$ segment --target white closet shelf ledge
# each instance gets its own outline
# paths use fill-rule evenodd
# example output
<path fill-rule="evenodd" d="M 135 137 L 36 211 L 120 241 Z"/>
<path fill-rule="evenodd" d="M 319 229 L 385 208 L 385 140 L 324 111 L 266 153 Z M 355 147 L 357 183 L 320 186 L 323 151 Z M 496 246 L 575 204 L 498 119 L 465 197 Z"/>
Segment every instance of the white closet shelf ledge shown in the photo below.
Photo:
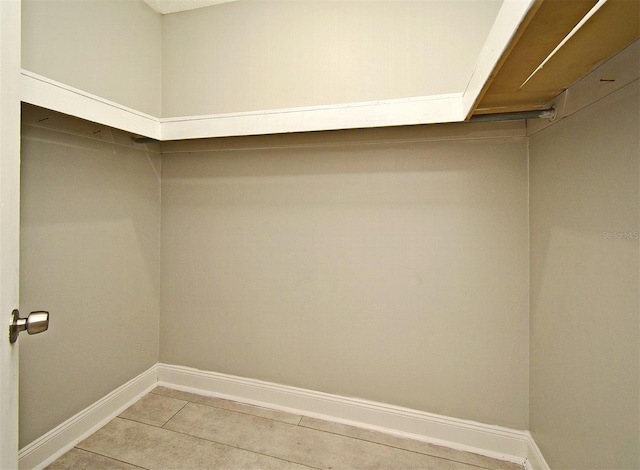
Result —
<path fill-rule="evenodd" d="M 23 69 L 21 75 L 21 101 L 28 103 L 158 140 L 177 140 L 199 138 L 329 130 L 454 122 L 464 120 L 462 93 L 317 106 L 286 108 L 248 112 L 161 118 L 149 115 Z"/>

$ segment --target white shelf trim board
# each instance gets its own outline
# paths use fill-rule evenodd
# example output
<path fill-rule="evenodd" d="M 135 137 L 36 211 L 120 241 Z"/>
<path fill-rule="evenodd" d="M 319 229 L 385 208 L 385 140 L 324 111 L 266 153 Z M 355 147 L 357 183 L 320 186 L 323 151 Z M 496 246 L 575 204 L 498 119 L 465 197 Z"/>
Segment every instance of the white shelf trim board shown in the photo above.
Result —
<path fill-rule="evenodd" d="M 229 136 L 252 135 L 358 128 L 409 125 L 460 121 L 462 117 L 462 93 L 451 94 L 320 106 L 288 108 L 237 113 L 160 118 L 146 114 L 23 69 L 21 75 L 21 101 L 28 103 L 158 140 L 175 140 Z"/>
<path fill-rule="evenodd" d="M 212 115 L 165 118 L 160 118 L 161 132 L 161 140 L 175 140 L 189 138 L 198 138 L 314 131 L 439 123 L 460 121 L 462 116 L 462 94 L 443 95 L 319 106 L 276 109 L 252 112 L 233 113 Z"/>
<path fill-rule="evenodd" d="M 160 128 L 158 118 L 119 104 L 26 70 L 22 69 L 21 74 L 21 101 L 101 124 L 131 132 L 137 135 L 159 139 L 160 135 Z"/>

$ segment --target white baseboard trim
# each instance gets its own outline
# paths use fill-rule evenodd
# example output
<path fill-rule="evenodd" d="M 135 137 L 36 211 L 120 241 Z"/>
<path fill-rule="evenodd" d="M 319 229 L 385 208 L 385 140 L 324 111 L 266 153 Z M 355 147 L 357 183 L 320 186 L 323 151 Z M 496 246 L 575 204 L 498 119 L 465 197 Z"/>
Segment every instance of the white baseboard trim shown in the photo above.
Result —
<path fill-rule="evenodd" d="M 94 432 L 100 428 L 158 385 L 199 394 L 213 396 L 388 433 L 394 435 L 418 440 L 521 464 L 528 470 L 549 470 L 549 467 L 529 432 L 469 421 L 357 398 L 346 397 L 251 379 L 167 364 L 157 364 L 115 390 L 20 450 L 19 455 L 19 469 L 42 469 Z"/>
<path fill-rule="evenodd" d="M 525 466 L 526 470 L 551 470 L 548 464 L 544 458 L 542 452 L 529 432 L 529 442 L 528 457 Z"/>
<path fill-rule="evenodd" d="M 157 364 L 113 391 L 107 395 L 20 450 L 18 458 L 20 469 L 42 469 L 48 465 L 79 442 L 100 428 L 131 405 L 157 385 Z"/>
<path fill-rule="evenodd" d="M 414 410 L 392 405 L 320 392 L 180 366 L 158 364 L 158 384 L 171 388 L 205 395 L 214 396 L 351 425 L 384 432 L 403 437 L 407 437 L 525 465 L 531 470 L 549 470 L 540 452 L 528 431 L 522 431 Z"/>

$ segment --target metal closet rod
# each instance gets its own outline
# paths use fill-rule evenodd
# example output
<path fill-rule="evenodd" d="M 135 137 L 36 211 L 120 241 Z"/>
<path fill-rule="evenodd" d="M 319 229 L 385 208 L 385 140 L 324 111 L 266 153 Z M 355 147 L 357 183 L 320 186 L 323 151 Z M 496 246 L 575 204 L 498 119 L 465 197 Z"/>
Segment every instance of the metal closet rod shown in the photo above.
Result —
<path fill-rule="evenodd" d="M 540 110 L 490 114 L 474 115 L 469 119 L 469 122 L 482 122 L 505 121 L 515 120 L 534 119 L 548 119 L 552 122 L 556 117 L 556 108 L 550 108 L 548 109 Z"/>
<path fill-rule="evenodd" d="M 132 137 L 132 141 L 137 144 L 156 143 L 160 142 L 159 141 L 159 140 L 148 137 L 143 137 L 139 136 L 137 137 Z"/>

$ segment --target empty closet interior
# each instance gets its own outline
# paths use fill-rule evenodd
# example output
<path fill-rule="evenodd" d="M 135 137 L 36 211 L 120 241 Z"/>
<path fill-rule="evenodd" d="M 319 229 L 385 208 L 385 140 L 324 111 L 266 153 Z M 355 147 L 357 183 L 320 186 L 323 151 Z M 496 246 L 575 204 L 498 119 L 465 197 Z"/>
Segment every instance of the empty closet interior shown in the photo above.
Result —
<path fill-rule="evenodd" d="M 619 38 L 615 53 L 593 63 L 552 96 L 515 94 L 501 110 L 498 92 L 487 85 L 475 104 L 479 114 L 554 108 L 556 119 L 398 125 L 389 114 L 390 125 L 319 126 L 316 132 L 256 132 L 287 120 L 295 107 L 311 112 L 346 103 L 412 103 L 415 96 L 433 96 L 455 108 L 504 4 L 500 1 L 358 2 L 233 2 L 163 15 L 138 0 L 80 2 L 23 0 L 23 67 L 30 78 L 41 77 L 79 89 L 137 113 L 135 119 L 159 118 L 162 125 L 178 126 L 194 115 L 193 138 L 203 122 L 248 123 L 235 135 L 222 132 L 198 138 L 134 140 L 145 133 L 98 122 L 43 99 L 23 103 L 22 130 L 20 309 L 51 311 L 51 327 L 45 335 L 20 339 L 20 446 L 24 449 L 152 367 L 236 377 L 377 403 L 496 427 L 530 432 L 550 468 L 637 468 L 640 463 L 640 120 L 638 42 Z M 543 13 L 554 1 L 533 2 Z M 576 2 L 587 12 L 597 2 Z"/>

